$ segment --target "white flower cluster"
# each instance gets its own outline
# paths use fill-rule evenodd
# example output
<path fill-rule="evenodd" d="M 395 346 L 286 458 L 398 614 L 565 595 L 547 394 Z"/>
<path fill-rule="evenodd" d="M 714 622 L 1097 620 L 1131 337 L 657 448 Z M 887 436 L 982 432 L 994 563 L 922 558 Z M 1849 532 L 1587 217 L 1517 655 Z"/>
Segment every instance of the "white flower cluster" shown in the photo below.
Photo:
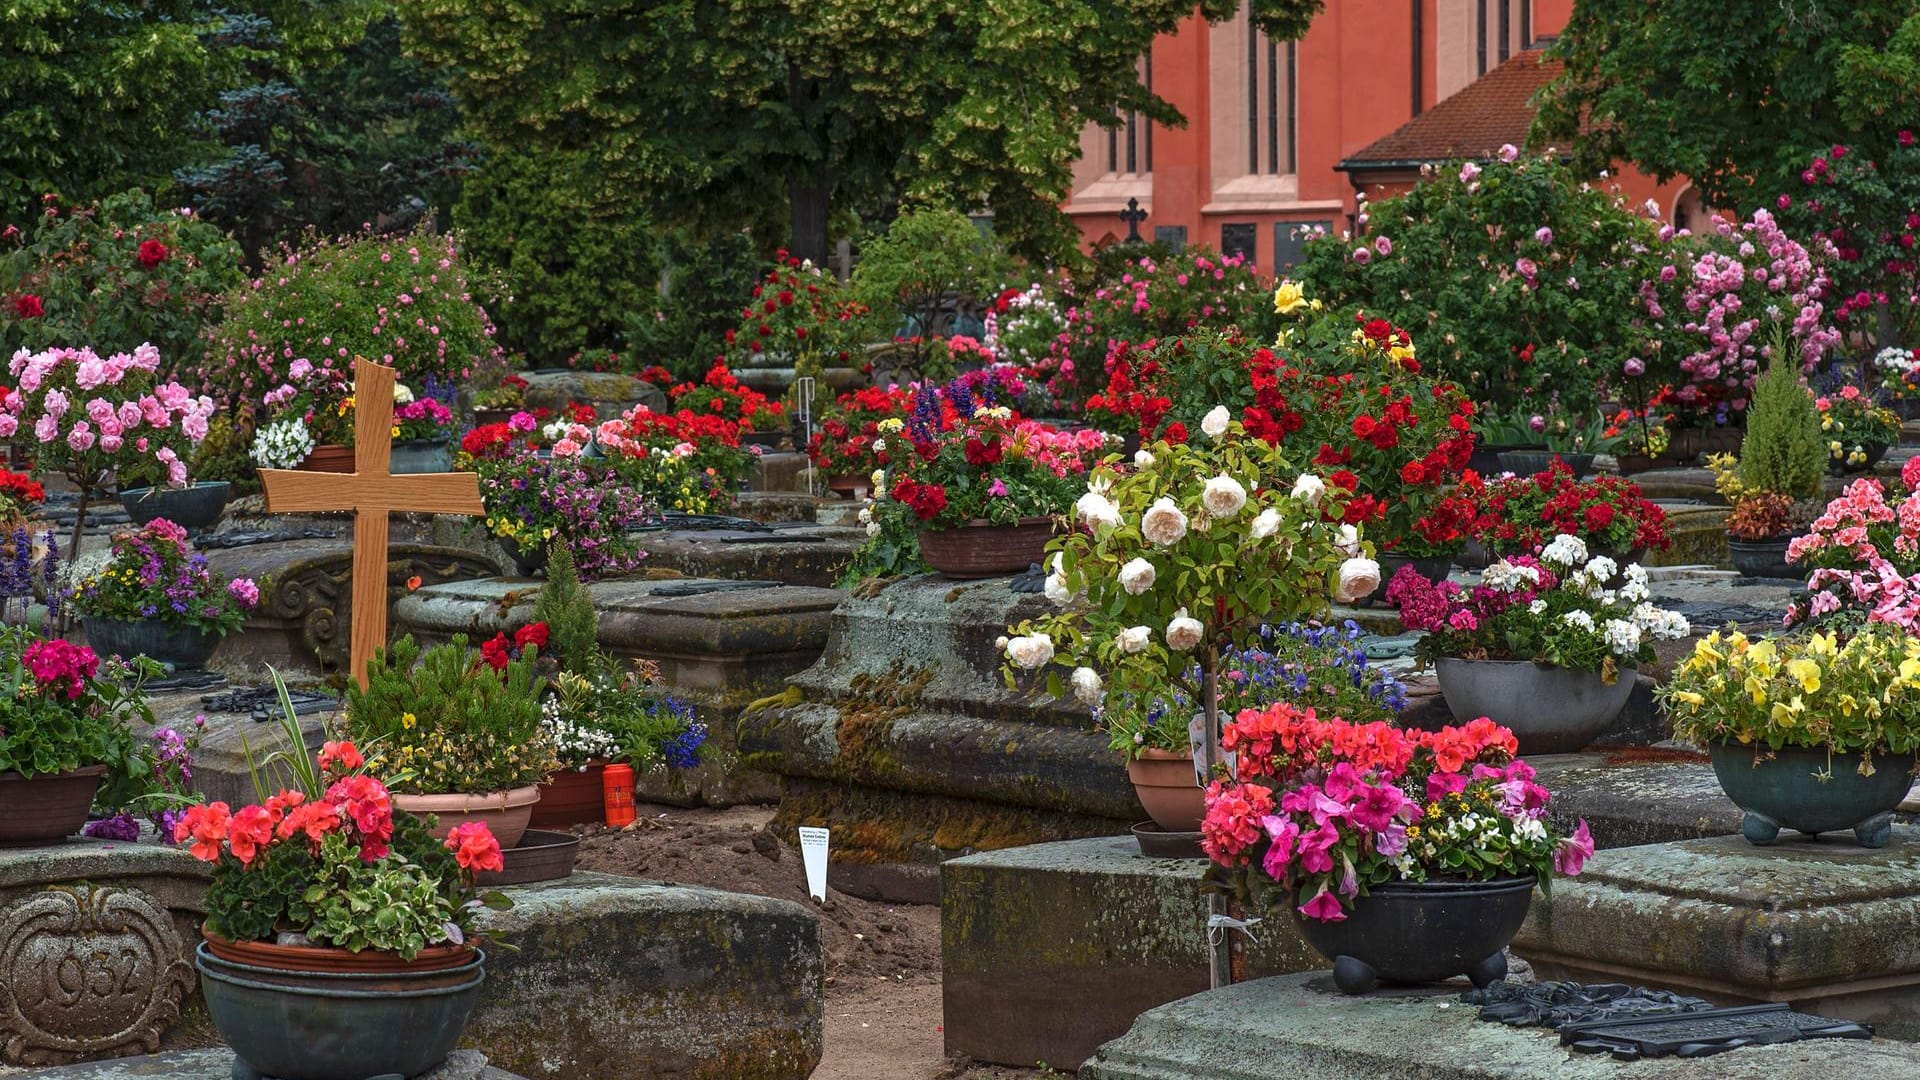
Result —
<path fill-rule="evenodd" d="M 1649 599 L 1650 593 L 1648 587 L 1646 570 L 1638 563 L 1628 564 L 1624 572 L 1625 582 L 1618 591 L 1618 598 L 1626 603 L 1639 604 Z"/>
<path fill-rule="evenodd" d="M 1482 574 L 1482 584 L 1489 589 L 1504 592 L 1514 592 L 1524 588 L 1537 587 L 1540 581 L 1540 575 L 1537 568 L 1515 564 L 1502 560 L 1492 564 Z"/>
<path fill-rule="evenodd" d="M 1547 564 L 1564 568 L 1571 568 L 1585 564 L 1589 556 L 1586 545 L 1580 538 L 1567 534 L 1560 534 L 1541 551 L 1541 560 Z"/>
<path fill-rule="evenodd" d="M 621 749 L 618 742 L 606 731 L 563 715 L 563 704 L 557 696 L 548 696 L 542 703 L 542 726 L 552 739 L 561 761 L 578 765 L 593 759 L 616 757 Z"/>
<path fill-rule="evenodd" d="M 288 417 L 268 424 L 257 432 L 251 450 L 251 457 L 259 467 L 275 469 L 290 469 L 296 467 L 308 457 L 315 447 L 315 442 L 303 419 L 299 417 Z"/>
<path fill-rule="evenodd" d="M 1691 634 L 1690 622 L 1679 613 L 1660 608 L 1647 601 L 1641 601 L 1632 610 L 1630 618 L 1639 629 L 1656 640 L 1678 640 Z"/>
<path fill-rule="evenodd" d="M 1876 354 L 1873 363 L 1876 368 L 1887 373 L 1903 376 L 1909 376 L 1920 372 L 1920 357 L 1914 351 L 1897 347 L 1889 347 L 1881 350 Z"/>
<path fill-rule="evenodd" d="M 1642 629 L 1632 621 L 1620 619 L 1608 619 L 1604 625 L 1603 638 L 1610 651 L 1619 656 L 1632 656 L 1638 652 L 1642 639 Z"/>

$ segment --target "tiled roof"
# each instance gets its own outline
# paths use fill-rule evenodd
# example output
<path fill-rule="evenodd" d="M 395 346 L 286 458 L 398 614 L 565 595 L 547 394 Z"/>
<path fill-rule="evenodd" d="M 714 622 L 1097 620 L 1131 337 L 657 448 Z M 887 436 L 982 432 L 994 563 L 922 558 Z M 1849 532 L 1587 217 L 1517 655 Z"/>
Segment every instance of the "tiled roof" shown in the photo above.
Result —
<path fill-rule="evenodd" d="M 1559 60 L 1545 60 L 1539 49 L 1521 52 L 1394 131 L 1345 159 L 1339 168 L 1412 164 L 1461 158 L 1488 158 L 1504 143 L 1523 146 L 1534 115 L 1531 98 L 1564 67 Z"/>

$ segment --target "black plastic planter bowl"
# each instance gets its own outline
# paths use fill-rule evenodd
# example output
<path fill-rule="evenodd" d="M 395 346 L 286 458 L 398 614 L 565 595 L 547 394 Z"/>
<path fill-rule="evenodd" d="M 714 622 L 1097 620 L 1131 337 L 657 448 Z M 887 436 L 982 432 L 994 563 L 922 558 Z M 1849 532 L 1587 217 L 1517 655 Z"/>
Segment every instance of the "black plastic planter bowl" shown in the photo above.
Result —
<path fill-rule="evenodd" d="M 143 526 L 158 518 L 164 518 L 191 531 L 206 529 L 218 523 L 231 495 L 231 484 L 225 481 L 201 481 L 182 488 L 146 487 L 124 489 L 119 492 L 120 501 L 134 523 Z"/>
<path fill-rule="evenodd" d="M 420 977 L 421 988 L 403 988 L 393 975 L 291 972 L 220 960 L 202 943 L 194 954 L 204 997 L 213 1024 L 241 1061 L 274 1080 L 361 1080 L 380 1075 L 419 1076 L 443 1062 L 456 1045 L 479 998 L 485 978 L 483 953 L 466 967 Z"/>
<path fill-rule="evenodd" d="M 1326 923 L 1293 913 L 1302 938 L 1333 963 L 1335 981 L 1341 991 L 1351 994 L 1367 993 L 1380 983 L 1424 984 L 1466 974 L 1479 987 L 1505 976 L 1506 966 L 1503 950 L 1524 923 L 1536 881 L 1530 877 L 1481 882 L 1403 882 L 1378 885 L 1356 902 L 1344 921 Z"/>
<path fill-rule="evenodd" d="M 180 670 L 202 669 L 216 650 L 222 638 L 218 633 L 198 628 L 168 624 L 156 619 L 129 620 L 88 615 L 82 618 L 89 646 L 98 654 L 128 657 L 144 655 Z"/>

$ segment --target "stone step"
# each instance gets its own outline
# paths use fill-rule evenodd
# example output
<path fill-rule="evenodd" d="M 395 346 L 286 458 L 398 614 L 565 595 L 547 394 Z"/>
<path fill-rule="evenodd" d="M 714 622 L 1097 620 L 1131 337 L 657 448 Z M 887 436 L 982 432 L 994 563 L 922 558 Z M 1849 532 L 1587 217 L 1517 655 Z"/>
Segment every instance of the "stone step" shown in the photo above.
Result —
<path fill-rule="evenodd" d="M 1352 998 L 1334 991 L 1324 974 L 1294 974 L 1252 981 L 1191 996 L 1143 1014 L 1126 1035 L 1106 1045 L 1079 1071 L 1080 1080 L 1267 1080 L 1277 1077 L 1367 1078 L 1371 1080 L 1830 1080 L 1835 1076 L 1920 1078 L 1920 1048 L 1898 1042 L 1825 1039 L 1770 1046 L 1751 1046 L 1704 1058 L 1663 1058 L 1623 1064 L 1595 1054 L 1571 1054 L 1549 1030 L 1512 1028 L 1478 1019 L 1477 1010 L 1456 1000 L 1464 981 L 1447 990 L 1383 992 Z"/>
<path fill-rule="evenodd" d="M 33 1075 L 51 1080 L 232 1080 L 236 1056 L 225 1048 L 210 1048 L 79 1064 L 36 1071 Z M 443 1064 L 413 1080 L 527 1080 L 489 1064 L 486 1055 L 470 1050 L 457 1050 Z"/>

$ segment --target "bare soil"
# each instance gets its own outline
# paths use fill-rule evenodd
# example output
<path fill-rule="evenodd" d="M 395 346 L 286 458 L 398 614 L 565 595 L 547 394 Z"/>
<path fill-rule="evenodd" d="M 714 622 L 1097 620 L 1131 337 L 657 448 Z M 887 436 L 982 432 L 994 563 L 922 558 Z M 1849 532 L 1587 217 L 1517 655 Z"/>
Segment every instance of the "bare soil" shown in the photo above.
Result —
<path fill-rule="evenodd" d="M 825 1051 L 812 1080 L 1025 1080 L 1050 1074 L 948 1060 L 943 1052 L 939 911 L 937 906 L 887 904 L 851 897 L 830 888 L 824 904 L 808 895 L 800 852 L 766 830 L 774 810 L 761 806 L 693 810 L 642 804 L 635 824 L 624 829 L 583 826 L 578 868 L 685 884 L 701 885 L 795 901 L 818 913 L 826 959 Z"/>

